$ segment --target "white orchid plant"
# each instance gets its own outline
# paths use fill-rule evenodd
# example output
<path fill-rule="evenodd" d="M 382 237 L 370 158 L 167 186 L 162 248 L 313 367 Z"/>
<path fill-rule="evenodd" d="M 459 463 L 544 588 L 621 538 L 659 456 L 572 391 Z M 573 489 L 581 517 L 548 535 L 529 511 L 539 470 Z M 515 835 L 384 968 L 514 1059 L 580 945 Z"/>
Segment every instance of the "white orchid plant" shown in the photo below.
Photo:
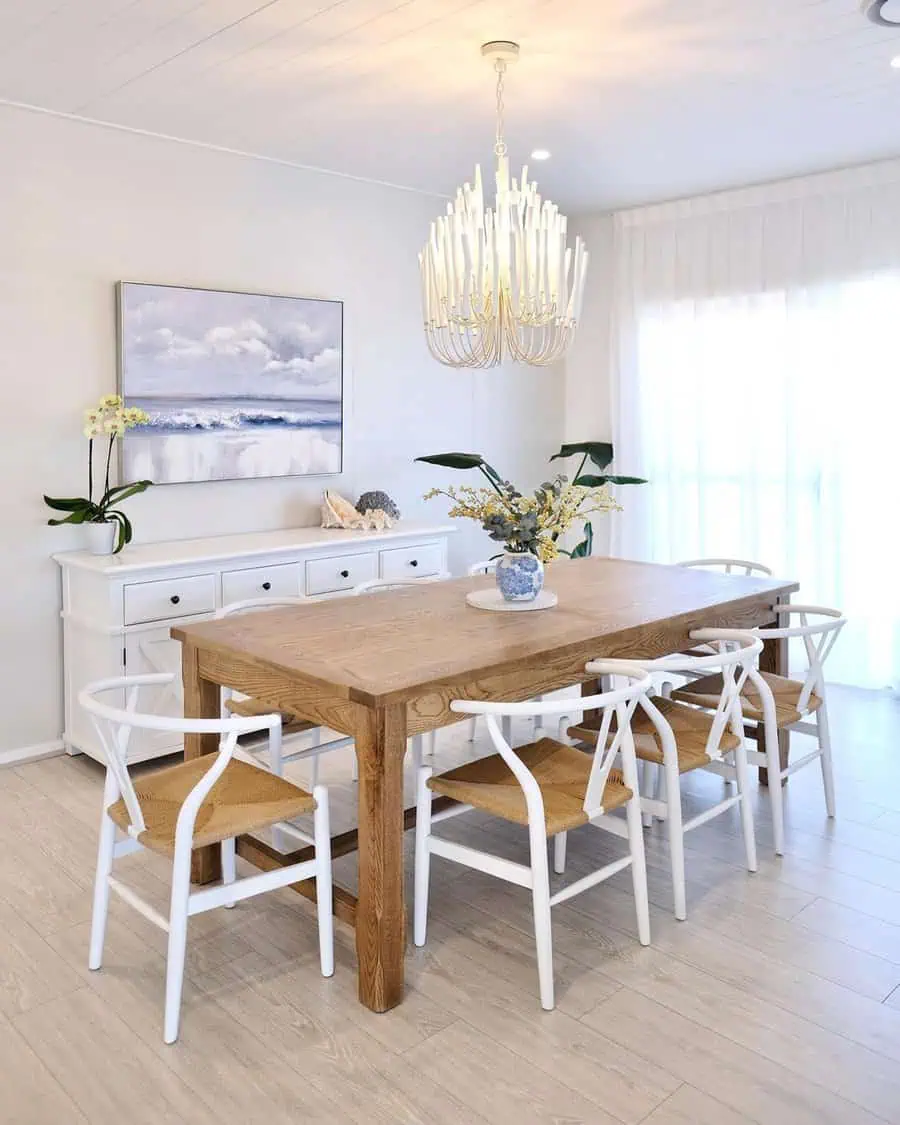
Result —
<path fill-rule="evenodd" d="M 114 507 L 134 495 L 145 491 L 154 482 L 146 480 L 111 487 L 110 482 L 113 449 L 117 438 L 123 437 L 127 430 L 149 421 L 149 416 L 140 408 L 126 407 L 118 394 L 103 396 L 97 406 L 87 409 L 84 414 L 84 435 L 88 440 L 88 498 L 52 498 L 45 495 L 43 499 L 52 510 L 65 513 L 62 517 L 48 519 L 49 525 L 115 522 L 118 526 L 115 548 L 117 554 L 132 538 L 133 532 L 131 523 L 125 513 Z M 107 441 L 103 492 L 99 499 L 94 502 L 94 442 L 103 439 Z"/>

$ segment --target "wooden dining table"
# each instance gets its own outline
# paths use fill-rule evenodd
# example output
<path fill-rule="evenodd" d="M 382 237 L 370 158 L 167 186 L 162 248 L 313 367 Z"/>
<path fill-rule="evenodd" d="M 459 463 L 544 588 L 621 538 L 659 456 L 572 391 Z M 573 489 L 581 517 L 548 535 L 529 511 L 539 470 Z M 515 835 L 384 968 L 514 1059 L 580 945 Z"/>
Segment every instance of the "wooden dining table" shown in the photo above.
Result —
<path fill-rule="evenodd" d="M 461 721 L 449 706 L 457 698 L 515 702 L 588 681 L 585 663 L 599 657 L 650 659 L 689 647 L 691 630 L 708 627 L 750 628 L 774 622 L 773 605 L 788 600 L 798 584 L 606 558 L 555 561 L 547 569 L 546 585 L 559 597 L 555 608 L 531 612 L 492 612 L 468 606 L 465 593 L 494 583 L 491 576 L 421 584 L 362 597 L 343 597 L 172 628 L 172 636 L 182 643 L 185 715 L 210 718 L 219 715 L 221 685 L 354 738 L 358 764 L 358 829 L 332 839 L 334 857 L 358 850 L 358 896 L 335 886 L 335 915 L 356 928 L 359 1001 L 374 1011 L 387 1011 L 403 999 L 405 936 L 403 833 L 414 824 L 414 810 L 403 808 L 403 767 L 408 737 Z M 238 840 L 238 853 L 262 870 L 300 861 L 307 848 L 285 854 L 254 836 Z M 207 848 L 195 851 L 193 878 L 202 884 L 220 878 L 219 850 Z M 185 742 L 186 759 L 216 752 L 216 735 L 190 735 Z M 786 647 L 768 642 L 760 666 L 786 675 Z M 297 884 L 294 888 L 314 899 L 315 884 Z"/>

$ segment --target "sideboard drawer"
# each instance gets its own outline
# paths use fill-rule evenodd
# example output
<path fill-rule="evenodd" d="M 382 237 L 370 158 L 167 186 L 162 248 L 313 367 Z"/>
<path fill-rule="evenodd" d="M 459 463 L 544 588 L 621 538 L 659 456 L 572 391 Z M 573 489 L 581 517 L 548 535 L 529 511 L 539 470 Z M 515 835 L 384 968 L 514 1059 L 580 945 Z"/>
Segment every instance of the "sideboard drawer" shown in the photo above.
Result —
<path fill-rule="evenodd" d="M 301 574 L 298 564 L 279 564 L 275 565 L 222 572 L 223 605 L 226 606 L 232 603 L 262 597 L 298 597 L 301 593 L 300 579 Z"/>
<path fill-rule="evenodd" d="M 214 575 L 207 574 L 181 578 L 129 584 L 124 586 L 124 625 L 130 625 L 153 621 L 214 612 L 216 607 L 216 584 Z"/>
<path fill-rule="evenodd" d="M 378 556 L 374 551 L 343 556 L 311 560 L 306 562 L 306 593 L 311 596 L 345 590 L 351 590 L 358 584 L 378 577 Z"/>
<path fill-rule="evenodd" d="M 386 550 L 381 552 L 381 577 L 387 579 L 403 579 L 437 575 L 442 571 L 443 553 L 440 544 L 427 544 L 419 546 Z"/>

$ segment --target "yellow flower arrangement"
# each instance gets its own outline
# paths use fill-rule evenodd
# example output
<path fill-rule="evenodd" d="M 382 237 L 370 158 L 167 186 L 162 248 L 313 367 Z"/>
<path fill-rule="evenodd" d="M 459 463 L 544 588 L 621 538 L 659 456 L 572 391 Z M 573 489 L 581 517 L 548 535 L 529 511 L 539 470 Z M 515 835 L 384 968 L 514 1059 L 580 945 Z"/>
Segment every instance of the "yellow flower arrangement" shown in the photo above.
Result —
<path fill-rule="evenodd" d="M 478 521 L 495 541 L 504 543 L 508 551 L 533 553 L 544 562 L 552 561 L 562 553 L 558 542 L 561 536 L 577 522 L 585 520 L 593 514 L 621 510 L 606 486 L 588 487 L 574 484 L 564 476 L 557 476 L 554 480 L 545 482 L 531 495 L 523 495 L 508 482 L 499 480 L 490 487 L 463 486 L 431 489 L 423 498 L 427 500 L 443 495 L 452 502 L 447 515 L 454 518 L 466 518 Z"/>

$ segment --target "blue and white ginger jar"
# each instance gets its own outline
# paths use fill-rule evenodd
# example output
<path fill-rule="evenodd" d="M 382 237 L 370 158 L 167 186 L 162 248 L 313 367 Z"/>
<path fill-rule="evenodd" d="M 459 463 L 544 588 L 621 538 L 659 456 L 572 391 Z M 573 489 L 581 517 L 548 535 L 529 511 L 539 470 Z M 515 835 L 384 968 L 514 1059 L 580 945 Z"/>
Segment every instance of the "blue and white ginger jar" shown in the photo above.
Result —
<path fill-rule="evenodd" d="M 541 560 L 529 553 L 515 553 L 505 552 L 499 560 L 496 567 L 496 578 L 498 587 L 504 599 L 513 602 L 533 601 L 542 590 L 544 582 L 544 566 Z"/>

